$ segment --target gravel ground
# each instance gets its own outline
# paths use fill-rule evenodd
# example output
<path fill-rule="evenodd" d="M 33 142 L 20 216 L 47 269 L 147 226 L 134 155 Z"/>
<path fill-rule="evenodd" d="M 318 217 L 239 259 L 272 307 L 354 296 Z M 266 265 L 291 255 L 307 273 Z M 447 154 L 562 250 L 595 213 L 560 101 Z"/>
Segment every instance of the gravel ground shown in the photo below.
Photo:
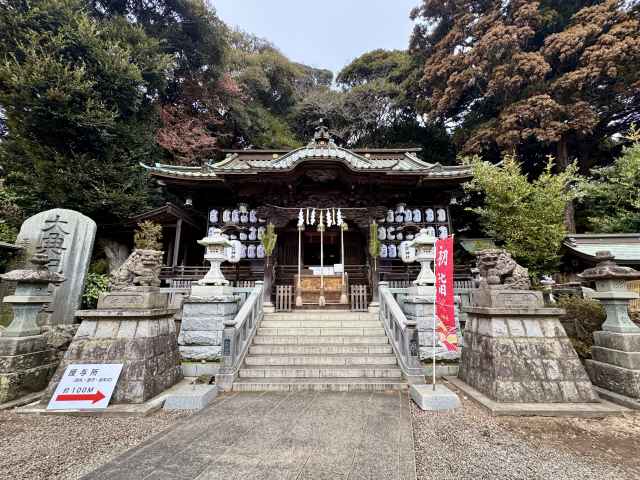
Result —
<path fill-rule="evenodd" d="M 594 419 L 545 418 L 537 417 L 493 417 L 469 399 L 462 397 L 463 408 L 451 413 L 422 412 L 412 403 L 418 480 L 436 479 L 440 480 L 455 479 L 527 480 L 598 479 L 640 479 L 640 459 L 637 454 L 640 444 L 640 416 L 632 415 L 622 418 Z"/>
<path fill-rule="evenodd" d="M 126 450 L 174 424 L 187 415 L 159 412 L 144 418 L 113 418 L 21 415 L 8 411 L 0 411 L 0 478 L 15 480 L 37 480 L 41 479 L 60 480 L 75 480 Z"/>

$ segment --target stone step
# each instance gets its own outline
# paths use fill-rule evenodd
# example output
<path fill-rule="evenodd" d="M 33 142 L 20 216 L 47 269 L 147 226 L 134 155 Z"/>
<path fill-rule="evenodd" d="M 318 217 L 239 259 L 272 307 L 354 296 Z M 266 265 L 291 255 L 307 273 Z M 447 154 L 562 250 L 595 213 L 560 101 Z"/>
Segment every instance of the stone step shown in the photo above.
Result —
<path fill-rule="evenodd" d="M 337 367 L 318 365 L 309 365 L 304 367 L 270 366 L 268 367 L 246 366 L 240 369 L 240 378 L 263 378 L 267 379 L 276 378 L 377 378 L 398 379 L 402 377 L 400 368 L 386 367 L 374 367 L 367 365 Z"/>
<path fill-rule="evenodd" d="M 259 327 L 256 335 L 265 336 L 339 336 L 378 336 L 385 335 L 385 331 L 383 327 L 377 327 L 367 328 L 360 327 L 322 328 L 318 327 L 310 328 L 306 328 L 302 327 L 298 328 L 269 328 Z"/>
<path fill-rule="evenodd" d="M 291 335 L 287 336 L 283 335 L 278 336 L 272 335 L 256 335 L 253 340 L 253 345 L 339 345 L 348 344 L 371 345 L 385 345 L 390 343 L 386 335 L 364 336 L 344 336 L 340 335 L 330 336 L 309 336 Z"/>
<path fill-rule="evenodd" d="M 305 366 L 309 365 L 322 366 L 341 366 L 364 365 L 372 366 L 389 365 L 397 365 L 396 357 L 393 355 L 324 355 L 320 356 L 316 355 L 249 355 L 246 359 L 245 365 L 250 366 Z"/>
<path fill-rule="evenodd" d="M 299 355 L 328 355 L 351 354 L 392 354 L 393 352 L 391 345 L 355 345 L 351 344 L 335 345 L 288 345 L 252 345 L 249 351 L 249 355 L 276 355 L 280 354 Z"/>
<path fill-rule="evenodd" d="M 233 384 L 233 391 L 246 392 L 272 391 L 279 392 L 311 391 L 334 392 L 375 392 L 397 390 L 403 390 L 407 388 L 407 384 L 403 381 L 382 379 L 370 379 L 352 378 L 348 379 L 340 378 L 330 378 L 316 379 L 312 378 L 294 379 L 273 378 L 266 381 L 264 378 L 240 378 Z"/>
<path fill-rule="evenodd" d="M 281 320 L 270 320 L 264 319 L 259 326 L 262 328 L 377 328 L 382 327 L 382 323 L 378 320 L 319 320 L 297 319 Z"/>
<path fill-rule="evenodd" d="M 319 310 L 303 310 L 305 311 L 266 313 L 264 316 L 264 320 L 345 320 L 374 320 L 378 319 L 377 314 L 372 314 L 365 312 L 335 311 Z"/>

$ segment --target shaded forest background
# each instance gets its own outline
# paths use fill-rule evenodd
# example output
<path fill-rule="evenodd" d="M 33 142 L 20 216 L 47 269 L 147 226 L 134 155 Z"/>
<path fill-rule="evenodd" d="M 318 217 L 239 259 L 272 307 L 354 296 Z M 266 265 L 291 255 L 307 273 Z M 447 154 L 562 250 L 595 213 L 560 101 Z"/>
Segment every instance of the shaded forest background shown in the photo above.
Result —
<path fill-rule="evenodd" d="M 222 148 L 293 148 L 305 144 L 322 118 L 341 145 L 349 147 L 421 146 L 425 161 L 453 164 L 462 156 L 475 154 L 495 164 L 506 155 L 515 155 L 530 179 L 544 173 L 549 155 L 556 157 L 555 171 L 564 171 L 573 161 L 584 175 L 596 168 L 608 167 L 629 143 L 624 135 L 640 118 L 640 12 L 639 1 L 519 0 L 420 0 L 410 15 L 416 26 L 406 51 L 372 50 L 353 61 L 334 78 L 332 72 L 293 62 L 266 39 L 231 29 L 216 16 L 214 5 L 198 0 L 0 0 L 0 162 L 6 178 L 0 192 L 0 239 L 10 239 L 23 217 L 48 208 L 63 207 L 79 210 L 103 224 L 116 223 L 164 201 L 161 191 L 147 177 L 138 162 L 199 165 L 217 157 Z M 589 218 L 589 203 L 578 204 L 578 228 L 598 228 Z"/>

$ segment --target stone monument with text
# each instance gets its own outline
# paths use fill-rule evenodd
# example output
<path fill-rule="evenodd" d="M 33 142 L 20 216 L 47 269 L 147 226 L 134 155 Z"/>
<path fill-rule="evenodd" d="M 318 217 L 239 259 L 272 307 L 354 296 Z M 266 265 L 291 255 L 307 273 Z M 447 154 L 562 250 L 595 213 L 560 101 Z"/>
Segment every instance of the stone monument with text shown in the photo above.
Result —
<path fill-rule="evenodd" d="M 66 281 L 53 289 L 53 298 L 47 308 L 48 318 L 46 323 L 52 325 L 74 324 L 74 313 L 80 307 L 84 284 L 91 258 L 97 226 L 93 220 L 75 211 L 66 209 L 54 209 L 41 212 L 29 218 L 22 224 L 16 243 L 24 248 L 27 259 L 36 254 L 46 254 L 48 258 L 48 269 L 52 272 L 64 275 Z"/>
<path fill-rule="evenodd" d="M 559 320 L 564 311 L 558 308 L 548 308 L 544 305 L 542 292 L 531 290 L 527 270 L 518 265 L 505 250 L 490 249 L 477 252 L 477 263 L 481 277 L 480 286 L 472 292 L 471 305 L 465 309 L 468 317 L 464 335 L 464 345 L 459 372 L 460 379 L 492 400 L 507 403 L 588 403 L 599 402 L 588 376 Z"/>

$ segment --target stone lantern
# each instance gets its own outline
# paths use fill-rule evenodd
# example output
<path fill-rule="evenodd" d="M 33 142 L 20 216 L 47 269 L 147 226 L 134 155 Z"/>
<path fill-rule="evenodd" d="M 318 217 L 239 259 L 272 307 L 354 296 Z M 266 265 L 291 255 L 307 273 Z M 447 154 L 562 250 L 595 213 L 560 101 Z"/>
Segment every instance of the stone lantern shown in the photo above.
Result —
<path fill-rule="evenodd" d="M 458 353 L 449 353 L 445 347 L 441 344 L 437 335 L 433 328 L 433 320 L 435 293 L 435 276 L 431 266 L 435 259 L 435 249 L 436 237 L 430 234 L 427 229 L 422 229 L 412 241 L 402 242 L 400 250 L 400 256 L 405 263 L 420 262 L 421 269 L 417 277 L 413 282 L 413 286 L 408 289 L 407 295 L 403 301 L 403 309 L 409 326 L 416 326 L 419 340 L 416 344 L 419 348 L 421 358 L 453 359 L 458 357 Z M 434 350 L 434 335 L 436 348 Z"/>
<path fill-rule="evenodd" d="M 210 263 L 210 268 L 205 277 L 198 281 L 192 288 L 191 296 L 202 297 L 209 297 L 228 293 L 228 289 L 224 289 L 229 285 L 229 280 L 226 280 L 221 270 L 221 264 L 226 261 L 237 263 L 240 259 L 240 250 L 236 242 L 232 242 L 224 235 L 220 229 L 213 229 L 208 236 L 197 242 L 205 247 L 205 252 L 204 259 Z"/>
<path fill-rule="evenodd" d="M 37 324 L 37 316 L 44 306 L 50 303 L 53 297 L 48 290 L 49 284 L 58 285 L 65 280 L 61 274 L 49 271 L 47 266 L 49 260 L 47 254 L 35 254 L 29 261 L 36 267 L 32 269 L 15 270 L 0 276 L 3 280 L 18 282 L 14 295 L 4 297 L 3 302 L 12 305 L 14 316 L 13 320 L 7 329 L 2 333 L 2 337 L 26 337 L 38 335 L 43 331 Z"/>
<path fill-rule="evenodd" d="M 48 347 L 46 337 L 37 323 L 37 316 L 44 306 L 49 304 L 53 298 L 48 289 L 49 284 L 58 285 L 65 280 L 61 274 L 49 271 L 47 265 L 49 260 L 47 254 L 37 254 L 29 261 L 34 265 L 34 269 L 15 270 L 0 276 L 5 281 L 17 282 L 15 294 L 4 298 L 3 302 L 11 305 L 15 316 L 9 326 L 0 337 L 0 403 L 10 401 L 23 395 L 44 389 L 55 370 L 58 360 L 56 350 Z"/>
<path fill-rule="evenodd" d="M 632 322 L 628 314 L 628 305 L 631 300 L 640 298 L 639 294 L 626 289 L 626 282 L 640 279 L 640 272 L 629 267 L 618 266 L 614 261 L 614 257 L 607 251 L 596 252 L 596 257 L 600 262 L 594 267 L 586 270 L 578 276 L 587 281 L 595 281 L 596 291 L 591 297 L 600 301 L 606 310 L 607 317 L 602 326 L 603 331 L 622 333 L 633 333 L 640 334 L 640 328 Z"/>
<path fill-rule="evenodd" d="M 628 314 L 628 307 L 630 300 L 637 299 L 639 295 L 626 289 L 626 282 L 640 278 L 640 272 L 631 268 L 617 265 L 609 251 L 602 251 L 595 254 L 600 261 L 595 267 L 586 270 L 579 275 L 582 279 L 595 282 L 597 291 L 590 296 L 603 304 L 607 317 L 602 326 L 602 330 L 594 333 L 594 345 L 592 349 L 592 359 L 586 361 L 586 367 L 592 382 L 599 388 L 598 393 L 609 400 L 618 401 L 622 398 L 640 408 L 640 328 L 631 321 Z"/>
<path fill-rule="evenodd" d="M 206 247 L 204 258 L 212 265 L 204 277 L 191 287 L 191 293 L 184 301 L 182 311 L 182 322 L 178 342 L 183 361 L 188 362 L 188 375 L 213 374 L 217 371 L 217 365 L 209 363 L 220 359 L 222 336 L 225 323 L 233 322 L 239 308 L 240 297 L 233 294 L 233 290 L 221 271 L 221 264 L 226 261 L 236 263 L 240 261 L 240 242 L 229 240 L 220 229 L 213 229 L 208 236 L 197 243 Z"/>
<path fill-rule="evenodd" d="M 406 263 L 412 263 L 416 261 L 421 264 L 421 269 L 416 280 L 412 281 L 415 287 L 411 289 L 410 294 L 417 295 L 424 295 L 433 296 L 434 292 L 435 276 L 430 264 L 435 260 L 435 249 L 436 237 L 430 235 L 426 229 L 422 229 L 418 235 L 411 241 L 402 244 L 401 249 L 401 258 Z"/>

